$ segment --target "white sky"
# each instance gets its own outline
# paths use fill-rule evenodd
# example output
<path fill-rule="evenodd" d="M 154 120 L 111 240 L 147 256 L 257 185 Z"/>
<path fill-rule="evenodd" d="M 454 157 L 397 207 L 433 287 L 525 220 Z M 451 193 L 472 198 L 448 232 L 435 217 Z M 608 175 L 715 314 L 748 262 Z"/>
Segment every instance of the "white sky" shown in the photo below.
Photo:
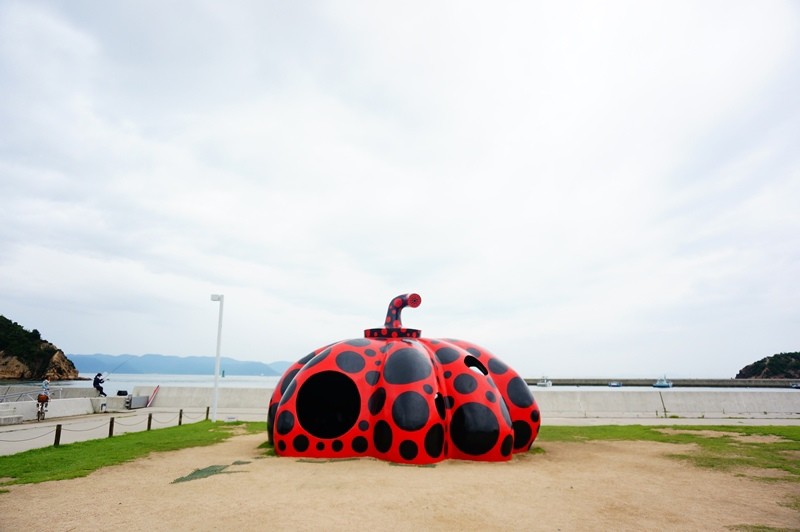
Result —
<path fill-rule="evenodd" d="M 800 349 L 800 6 L 797 2 L 760 1 L 568 2 L 297 2 L 103 1 L 37 2 L 2 0 L 0 4 L 0 313 L 55 343 L 67 353 L 214 355 L 219 304 L 210 302 L 210 293 L 225 294 L 222 355 L 245 360 L 294 360 L 323 345 L 363 335 L 363 329 L 380 326 L 392 296 L 409 292 L 422 294 L 423 306 L 403 312 L 404 323 L 430 337 L 456 337 L 482 344 L 526 377 L 733 377 L 741 367 L 767 355 Z"/>

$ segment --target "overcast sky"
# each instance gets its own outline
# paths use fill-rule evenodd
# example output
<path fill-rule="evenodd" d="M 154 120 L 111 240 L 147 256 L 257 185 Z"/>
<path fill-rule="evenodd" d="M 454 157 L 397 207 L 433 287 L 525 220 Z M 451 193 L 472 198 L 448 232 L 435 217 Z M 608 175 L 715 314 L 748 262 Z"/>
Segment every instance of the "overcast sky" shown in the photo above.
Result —
<path fill-rule="evenodd" d="M 392 296 L 417 291 L 424 303 L 403 313 L 404 325 L 421 329 L 425 337 L 458 337 L 486 347 L 526 377 L 733 377 L 741 367 L 768 355 L 800 348 L 800 3 L 772 1 L 491 2 L 1 1 L 0 6 L 0 314 L 40 333 L 67 353 L 210 355 L 215 353 L 218 309 L 209 294 L 225 294 L 221 354 L 243 360 L 294 360 L 330 342 L 363 336 L 363 330 L 381 325 Z"/>

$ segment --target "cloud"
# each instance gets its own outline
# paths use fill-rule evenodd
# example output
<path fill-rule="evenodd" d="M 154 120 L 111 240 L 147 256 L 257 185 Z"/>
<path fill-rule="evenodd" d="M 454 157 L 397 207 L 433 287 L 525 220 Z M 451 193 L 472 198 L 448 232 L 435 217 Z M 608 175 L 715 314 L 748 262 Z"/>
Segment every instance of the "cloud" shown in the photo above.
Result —
<path fill-rule="evenodd" d="M 378 324 L 392 295 L 417 290 L 425 303 L 405 318 L 430 335 L 462 337 L 485 345 L 525 375 L 730 376 L 743 365 L 774 352 L 796 350 L 799 300 L 790 287 L 800 261 L 799 168 L 794 139 L 799 135 L 798 10 L 790 3 L 552 3 L 353 5 L 323 2 L 302 6 L 272 3 L 117 4 L 5 2 L 0 9 L 0 174 L 0 284 L 0 312 L 55 341 L 68 352 L 211 354 L 217 308 L 207 294 L 226 293 L 224 355 L 246 359 L 290 359 Z"/>

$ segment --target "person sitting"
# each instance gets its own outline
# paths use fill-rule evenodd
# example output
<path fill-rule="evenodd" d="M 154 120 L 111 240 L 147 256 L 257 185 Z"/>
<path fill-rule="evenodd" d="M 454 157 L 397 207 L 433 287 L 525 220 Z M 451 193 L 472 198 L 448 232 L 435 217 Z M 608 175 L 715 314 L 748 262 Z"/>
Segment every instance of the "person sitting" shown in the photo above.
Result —
<path fill-rule="evenodd" d="M 44 408 L 48 408 L 50 394 L 49 383 L 49 379 L 45 377 L 42 383 L 42 388 L 37 398 L 38 402 L 44 404 Z"/>
<path fill-rule="evenodd" d="M 101 373 L 97 373 L 93 381 L 93 387 L 99 392 L 99 396 L 106 397 L 106 395 L 103 390 L 102 383 L 105 383 Z"/>

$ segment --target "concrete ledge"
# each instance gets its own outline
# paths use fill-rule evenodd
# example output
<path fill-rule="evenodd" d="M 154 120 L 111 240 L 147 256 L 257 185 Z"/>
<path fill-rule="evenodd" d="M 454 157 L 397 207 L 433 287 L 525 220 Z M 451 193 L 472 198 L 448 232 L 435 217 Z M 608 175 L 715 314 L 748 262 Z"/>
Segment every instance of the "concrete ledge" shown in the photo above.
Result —
<path fill-rule="evenodd" d="M 161 386 L 153 402 L 152 407 L 173 407 L 177 408 L 194 407 L 211 407 L 213 396 L 213 388 L 201 387 L 183 387 L 179 386 L 169 387 Z M 269 388 L 218 388 L 218 408 L 234 409 L 245 408 L 263 408 L 265 412 L 268 408 L 273 389 Z M 133 396 L 150 396 L 155 387 L 151 386 L 135 386 L 133 392 Z"/>

